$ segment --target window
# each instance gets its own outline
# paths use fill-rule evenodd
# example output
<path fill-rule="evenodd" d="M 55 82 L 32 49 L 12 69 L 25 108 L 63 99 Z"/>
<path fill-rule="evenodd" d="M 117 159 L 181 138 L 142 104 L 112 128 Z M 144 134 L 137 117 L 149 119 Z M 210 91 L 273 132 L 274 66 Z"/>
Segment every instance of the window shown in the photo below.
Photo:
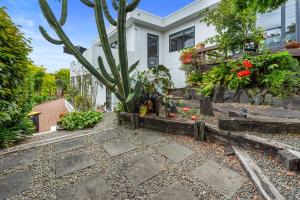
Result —
<path fill-rule="evenodd" d="M 285 41 L 299 40 L 300 36 L 299 29 L 299 21 L 296 16 L 299 15 L 299 10 L 300 0 L 288 0 L 282 7 L 276 10 L 269 13 L 263 14 L 258 16 L 257 26 L 261 27 L 265 29 L 266 37 L 266 45 L 272 48 L 281 47 Z"/>
<path fill-rule="evenodd" d="M 148 66 L 149 68 L 158 66 L 159 62 L 159 36 L 154 35 L 150 34 L 148 34 L 147 37 L 147 46 L 148 62 Z"/>
<path fill-rule="evenodd" d="M 187 29 L 174 34 L 170 35 L 169 40 L 169 51 L 172 52 L 179 51 L 185 48 L 194 47 L 195 45 L 195 27 L 194 27 Z"/>

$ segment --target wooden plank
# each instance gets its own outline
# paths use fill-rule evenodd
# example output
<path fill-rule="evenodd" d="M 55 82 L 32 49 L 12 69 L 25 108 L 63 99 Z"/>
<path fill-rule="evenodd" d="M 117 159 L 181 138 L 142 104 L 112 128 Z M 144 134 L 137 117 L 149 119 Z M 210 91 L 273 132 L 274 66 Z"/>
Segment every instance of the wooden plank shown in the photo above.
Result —
<path fill-rule="evenodd" d="M 233 147 L 234 151 L 240 162 L 242 166 L 251 180 L 256 186 L 258 190 L 262 197 L 266 200 L 284 200 L 284 198 L 274 186 L 267 178 L 263 173 L 262 171 L 254 161 L 254 159 L 253 161 L 245 150 L 238 146 L 233 145 Z"/>

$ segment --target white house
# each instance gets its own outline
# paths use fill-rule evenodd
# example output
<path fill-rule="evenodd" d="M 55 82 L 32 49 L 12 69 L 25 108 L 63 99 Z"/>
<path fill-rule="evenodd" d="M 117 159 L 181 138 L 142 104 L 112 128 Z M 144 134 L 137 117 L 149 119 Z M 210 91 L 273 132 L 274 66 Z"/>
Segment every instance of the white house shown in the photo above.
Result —
<path fill-rule="evenodd" d="M 200 13 L 207 8 L 212 8 L 218 4 L 219 0 L 195 0 L 194 2 L 171 14 L 165 17 L 160 17 L 138 9 L 128 14 L 127 23 L 127 47 L 129 60 L 129 64 L 134 64 L 138 59 L 140 62 L 138 68 L 139 71 L 145 70 L 149 67 L 154 67 L 158 65 L 164 65 L 169 68 L 176 88 L 181 88 L 185 87 L 185 76 L 184 72 L 180 70 L 179 52 L 184 48 L 189 47 L 194 47 L 197 43 L 202 42 L 208 38 L 215 35 L 214 27 L 208 27 L 205 23 L 201 22 Z M 299 17 L 300 0 L 289 0 L 281 9 L 259 16 L 257 24 L 265 29 L 268 37 L 266 43 L 271 46 L 281 46 L 284 39 L 294 39 L 299 41 L 300 36 L 299 25 L 300 15 Z M 96 104 L 99 106 L 106 104 L 108 110 L 113 109 L 117 103 L 117 99 L 107 92 L 105 87 L 99 87 Z M 92 46 L 82 54 L 95 66 L 97 66 L 97 58 L 100 54 L 105 60 L 105 57 L 99 39 L 96 39 Z M 109 39 L 113 53 L 118 61 L 117 50 L 117 36 L 115 27 L 112 27 L 107 30 Z M 71 77 L 75 78 L 84 74 L 82 67 L 79 63 L 71 62 Z"/>

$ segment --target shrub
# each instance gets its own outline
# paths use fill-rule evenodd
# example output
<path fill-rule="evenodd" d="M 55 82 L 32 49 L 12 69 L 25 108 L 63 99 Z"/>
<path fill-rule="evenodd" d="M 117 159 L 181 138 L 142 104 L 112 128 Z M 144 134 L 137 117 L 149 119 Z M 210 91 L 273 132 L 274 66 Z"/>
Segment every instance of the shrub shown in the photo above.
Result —
<path fill-rule="evenodd" d="M 27 114 L 32 110 L 31 100 L 32 84 L 29 75 L 29 66 L 31 63 L 28 57 L 31 50 L 29 46 L 29 42 L 19 30 L 17 26 L 13 23 L 11 19 L 7 14 L 4 8 L 0 8 L 0 81 L 0 144 L 0 148 L 8 147 L 18 140 L 33 133 L 33 125 L 28 121 Z"/>
<path fill-rule="evenodd" d="M 88 111 L 86 112 L 75 112 L 67 114 L 62 117 L 58 123 L 60 126 L 67 130 L 79 130 L 83 129 L 90 128 L 94 127 L 97 123 L 101 121 L 103 117 L 103 114 L 100 112 L 92 111 Z"/>

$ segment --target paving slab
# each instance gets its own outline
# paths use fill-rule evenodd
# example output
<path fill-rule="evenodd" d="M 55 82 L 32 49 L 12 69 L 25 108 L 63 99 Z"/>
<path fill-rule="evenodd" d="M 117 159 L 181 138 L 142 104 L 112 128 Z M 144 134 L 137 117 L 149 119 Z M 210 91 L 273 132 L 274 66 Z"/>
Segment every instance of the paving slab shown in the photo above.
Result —
<path fill-rule="evenodd" d="M 149 131 L 145 131 L 147 132 L 144 132 L 138 135 L 137 138 L 144 143 L 148 145 L 150 145 L 158 142 L 163 140 L 164 138 L 165 137 L 161 134 L 156 132 L 151 131 L 151 132 Z"/>
<path fill-rule="evenodd" d="M 103 145 L 103 147 L 108 153 L 111 157 L 114 157 L 125 153 L 133 150 L 137 148 L 137 146 L 130 143 L 131 142 L 125 141 L 117 141 L 119 142 L 110 143 L 112 144 L 107 144 Z"/>
<path fill-rule="evenodd" d="M 91 158 L 89 153 L 86 151 L 84 151 L 80 153 L 75 155 L 72 155 L 63 159 L 60 159 L 56 160 L 56 165 L 55 163 L 56 171 L 56 178 L 62 177 L 63 176 L 89 167 L 95 165 L 95 161 Z"/>
<path fill-rule="evenodd" d="M 35 149 L 28 149 L 30 150 L 20 151 L 20 152 L 5 156 L 4 155 L 1 159 L 0 157 L 0 171 L 7 169 L 17 167 L 15 166 L 21 165 L 32 162 L 36 159 L 37 154 L 37 150 Z"/>
<path fill-rule="evenodd" d="M 178 163 L 189 157 L 194 154 L 194 151 L 193 151 L 189 149 L 184 146 L 177 143 L 171 143 L 173 144 L 169 144 L 163 147 L 158 150 L 159 152 L 160 153 L 169 159 L 176 163 Z"/>
<path fill-rule="evenodd" d="M 231 170 L 222 166 L 222 165 L 210 160 L 205 163 L 199 167 L 195 169 L 192 173 L 192 175 L 196 177 L 202 181 L 209 186 L 218 191 L 225 196 L 230 199 L 233 197 L 233 196 L 243 184 L 246 180 L 246 178 Z"/>
<path fill-rule="evenodd" d="M 178 182 L 175 182 L 164 190 L 152 198 L 152 200 L 196 200 L 196 198 L 192 193 L 192 192 L 186 189 L 183 185 Z"/>
<path fill-rule="evenodd" d="M 105 183 L 104 179 L 99 175 L 96 176 L 88 178 L 85 182 L 74 184 L 61 189 L 57 192 L 57 199 L 60 200 L 109 200 L 113 198 L 113 194 L 109 191 L 108 187 Z"/>
<path fill-rule="evenodd" d="M 60 142 L 54 144 L 54 148 L 56 153 L 60 153 L 68 151 L 79 148 L 84 146 L 84 138 L 76 138 L 74 139 L 68 140 Z"/>
<path fill-rule="evenodd" d="M 94 141 L 97 143 L 101 143 L 107 140 L 109 140 L 117 137 L 117 134 L 113 131 L 117 131 L 115 130 L 108 130 L 103 132 L 97 133 L 94 135 Z"/>
<path fill-rule="evenodd" d="M 0 200 L 3 200 L 8 198 L 19 194 L 30 189 L 30 184 L 32 180 L 32 176 L 33 174 L 32 170 L 27 170 L 22 172 L 21 172 L 11 175 L 5 177 L 0 179 Z"/>
<path fill-rule="evenodd" d="M 152 158 L 144 157 L 139 157 L 125 163 L 120 167 L 129 180 L 136 186 L 143 183 L 148 180 L 161 173 L 164 169 L 162 165 L 159 162 Z"/>

